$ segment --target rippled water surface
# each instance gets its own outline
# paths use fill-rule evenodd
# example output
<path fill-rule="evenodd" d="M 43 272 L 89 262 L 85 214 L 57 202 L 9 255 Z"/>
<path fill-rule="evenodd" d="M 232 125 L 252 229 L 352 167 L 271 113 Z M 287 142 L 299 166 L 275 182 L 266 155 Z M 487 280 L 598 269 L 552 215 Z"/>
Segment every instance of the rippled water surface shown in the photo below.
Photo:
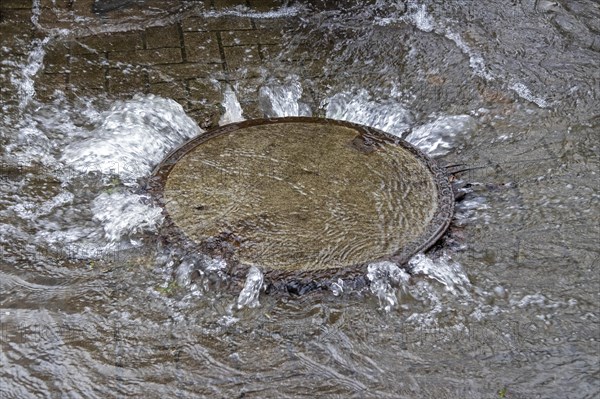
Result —
<path fill-rule="evenodd" d="M 431 246 L 446 229 L 452 216 L 454 197 L 443 170 L 429 162 L 424 156 L 392 136 L 357 129 L 354 125 L 328 119 L 289 118 L 269 119 L 270 124 L 236 125 L 212 132 L 209 141 L 202 136 L 184 153 L 177 152 L 162 163 L 152 179 L 159 187 L 153 188 L 170 219 L 187 238 L 173 241 L 192 241 L 219 257 L 233 251 L 241 262 L 265 269 L 294 272 L 344 268 L 390 257 L 408 259 L 423 248 Z M 312 280 L 320 280 L 313 272 Z M 334 278 L 330 270 L 328 279 Z"/>
<path fill-rule="evenodd" d="M 95 2 L 93 15 L 34 0 L 29 10 L 6 3 L 0 16 L 2 111 L 0 122 L 0 318 L 2 398 L 48 397 L 213 397 L 278 398 L 287 397 L 458 398 L 593 398 L 599 396 L 599 263 L 600 9 L 596 2 L 585 0 L 486 2 L 391 1 L 361 2 L 311 1 L 303 4 L 208 6 L 195 2 Z M 265 293 L 260 267 L 252 267 L 240 284 L 231 283 L 222 260 L 176 251 L 157 237 L 164 218 L 145 190 L 147 176 L 170 150 L 208 128 L 246 118 L 309 115 L 347 120 L 379 128 L 410 141 L 450 170 L 460 198 L 450 230 L 431 251 L 416 256 L 403 268 L 388 261 L 370 265 L 364 274 L 365 288 L 331 280 L 328 289 L 301 296 Z M 223 17 L 251 22 L 253 27 L 275 27 L 279 42 L 256 68 L 208 71 L 201 87 L 186 101 L 153 95 L 134 85 L 122 96 L 95 89 L 43 93 L 43 74 L 51 69 L 50 49 L 83 35 L 110 34 L 166 25 L 192 18 L 209 21 Z M 22 34 L 8 34 L 12 17 L 23 12 L 28 18 Z M 111 66 L 113 73 L 128 71 L 131 82 L 139 71 L 124 61 Z M 39 7 L 56 7 L 52 23 Z M 211 90 L 219 93 L 218 104 L 209 99 Z M 207 109 L 217 110 L 213 118 L 203 118 Z"/>

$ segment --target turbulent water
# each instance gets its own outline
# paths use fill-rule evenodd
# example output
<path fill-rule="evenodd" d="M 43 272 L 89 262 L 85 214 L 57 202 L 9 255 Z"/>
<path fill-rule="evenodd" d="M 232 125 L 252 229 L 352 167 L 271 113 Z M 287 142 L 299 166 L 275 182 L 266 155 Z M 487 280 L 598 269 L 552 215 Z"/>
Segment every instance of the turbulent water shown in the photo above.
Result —
<path fill-rule="evenodd" d="M 208 19 L 224 15 L 266 25 L 279 18 L 287 19 L 280 53 L 263 62 L 258 78 L 212 76 L 222 91 L 220 125 L 260 115 L 268 117 L 310 115 L 347 120 L 379 128 L 410 141 L 449 168 L 460 197 L 450 231 L 432 251 L 415 256 L 404 268 L 389 262 L 368 265 L 365 288 L 350 287 L 341 280 L 331 282 L 331 290 L 298 297 L 265 294 L 262 270 L 252 267 L 243 285 L 231 288 L 223 260 L 176 252 L 156 238 L 164 217 L 144 191 L 145 179 L 171 149 L 203 131 L 179 103 L 171 99 L 134 92 L 127 98 L 57 94 L 48 100 L 35 90 L 47 47 L 81 31 L 94 21 L 84 16 L 74 18 L 69 28 L 42 30 L 42 37 L 1 39 L 3 100 L 0 124 L 0 253 L 2 397 L 295 397 L 312 396 L 339 397 L 591 398 L 600 396 L 599 367 L 599 183 L 600 9 L 594 1 L 531 1 L 497 3 L 483 2 L 393 1 L 291 4 L 263 11 L 239 5 L 219 11 L 161 5 L 119 22 L 108 18 L 93 28 L 106 33 L 169 23 L 178 12 Z M 33 1 L 32 25 L 39 27 L 39 2 Z"/>

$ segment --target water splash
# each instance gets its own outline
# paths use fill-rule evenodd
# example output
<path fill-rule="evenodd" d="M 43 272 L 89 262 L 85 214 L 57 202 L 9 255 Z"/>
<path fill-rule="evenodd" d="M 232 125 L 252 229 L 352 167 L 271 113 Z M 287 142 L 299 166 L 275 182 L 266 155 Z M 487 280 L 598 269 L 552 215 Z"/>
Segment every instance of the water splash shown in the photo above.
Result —
<path fill-rule="evenodd" d="M 100 124 L 102 119 L 102 115 L 97 106 L 99 101 L 83 98 L 75 104 L 70 103 L 62 92 L 55 92 L 55 99 L 50 103 L 41 103 L 34 98 L 31 102 L 31 107 L 19 115 L 19 121 L 3 120 L 0 136 L 7 138 L 7 143 L 0 150 L 4 150 L 2 155 L 5 161 L 19 165 L 29 167 L 42 164 L 45 171 L 52 172 L 58 179 L 63 180 L 60 176 L 71 173 L 58 160 L 62 154 L 62 149 L 66 146 L 83 138 L 89 137 L 92 126 Z"/>
<path fill-rule="evenodd" d="M 340 278 L 336 281 L 338 282 L 332 282 L 330 286 L 331 291 L 334 296 L 338 296 L 342 294 L 344 291 L 344 281 Z"/>
<path fill-rule="evenodd" d="M 450 31 L 448 28 L 445 28 L 444 36 L 449 39 L 453 41 L 456 45 L 465 55 L 469 57 L 469 63 L 470 67 L 475 75 L 482 77 L 487 80 L 490 81 L 495 79 L 495 75 L 492 73 L 490 71 L 486 65 L 485 61 L 482 56 L 465 43 L 461 36 L 458 33 Z"/>
<path fill-rule="evenodd" d="M 452 294 L 471 298 L 468 290 L 471 286 L 470 282 L 461 265 L 457 262 L 452 261 L 449 256 L 445 254 L 439 258 L 433 259 L 423 254 L 416 254 L 409 262 L 412 273 L 416 275 L 421 274 L 444 285 L 446 290 Z"/>
<path fill-rule="evenodd" d="M 39 24 L 39 20 L 41 13 L 41 0 L 33 0 L 32 3 L 32 12 L 31 21 L 34 26 L 39 29 L 40 25 Z"/>
<path fill-rule="evenodd" d="M 51 38 L 49 36 L 42 39 L 33 39 L 31 46 L 32 48 L 28 55 L 26 63 L 22 65 L 12 61 L 4 61 L 2 64 L 14 67 L 15 72 L 12 73 L 10 79 L 12 84 L 18 91 L 20 99 L 19 102 L 19 107 L 22 111 L 34 97 L 36 93 L 34 76 L 42 69 L 46 50 L 45 49 Z"/>
<path fill-rule="evenodd" d="M 537 105 L 541 108 L 545 108 L 549 105 L 547 101 L 540 97 L 533 95 L 530 89 L 525 85 L 521 83 L 514 83 L 509 86 L 509 88 L 517 93 L 520 97 Z"/>
<path fill-rule="evenodd" d="M 193 259 L 183 259 L 177 267 L 175 271 L 175 278 L 178 286 L 182 287 L 186 287 L 190 286 L 192 280 L 191 277 L 194 270 L 195 263 Z M 171 270 L 170 266 L 167 270 Z"/>
<path fill-rule="evenodd" d="M 256 266 L 251 266 L 248 272 L 244 288 L 241 291 L 237 300 L 237 306 L 239 310 L 244 307 L 253 308 L 259 306 L 260 304 L 258 299 L 260 291 L 263 285 L 264 279 L 263 273 Z"/>
<path fill-rule="evenodd" d="M 458 115 L 454 116 L 442 116 L 430 123 L 415 128 L 405 139 L 425 152 L 432 156 L 438 156 L 445 155 L 451 151 L 454 147 L 454 143 L 457 136 L 470 134 L 475 129 L 476 125 L 475 119 L 468 115 Z"/>
<path fill-rule="evenodd" d="M 468 278 L 459 263 L 452 261 L 447 254 L 434 258 L 421 254 L 417 254 L 408 263 L 411 273 L 411 284 L 406 286 L 406 292 L 413 300 L 417 302 L 416 306 L 412 305 L 402 305 L 405 310 L 411 309 L 412 313 L 406 318 L 406 322 L 420 327 L 437 327 L 441 318 L 444 318 L 448 303 L 466 304 L 474 305 L 481 309 L 486 305 L 471 296 L 471 291 L 477 291 L 477 286 L 473 289 Z"/>
<path fill-rule="evenodd" d="M 205 17 L 213 18 L 225 16 L 229 16 L 256 19 L 266 19 L 289 18 L 298 15 L 303 9 L 298 5 L 289 6 L 285 5 L 273 10 L 260 12 L 253 10 L 243 5 L 239 5 L 234 7 L 217 11 L 208 11 L 203 13 Z"/>
<path fill-rule="evenodd" d="M 222 104 L 225 109 L 225 112 L 222 116 L 219 121 L 220 126 L 243 121 L 246 119 L 243 116 L 243 111 L 235 93 L 233 89 L 228 85 L 225 90 L 224 95 L 223 103 Z"/>
<path fill-rule="evenodd" d="M 23 201 L 8 208 L 16 213 L 16 215 L 25 220 L 36 220 L 41 217 L 49 215 L 55 208 L 63 206 L 72 202 L 75 196 L 70 192 L 66 191 L 62 191 L 51 199 L 40 204 L 30 201 Z"/>
<path fill-rule="evenodd" d="M 469 66 L 475 75 L 483 78 L 488 81 L 496 80 L 498 76 L 488 68 L 482 55 L 476 51 L 464 41 L 461 35 L 443 24 L 442 22 L 438 23 L 433 18 L 426 10 L 426 6 L 410 0 L 407 7 L 408 13 L 400 19 L 412 24 L 418 29 L 424 32 L 434 32 L 439 34 L 454 42 L 461 52 L 469 58 Z M 510 76 L 505 75 L 504 79 L 509 82 L 508 89 L 512 90 L 521 98 L 535 104 L 541 108 L 546 108 L 550 105 L 544 98 L 534 95 L 528 87 L 524 84 L 515 80 Z"/>
<path fill-rule="evenodd" d="M 62 259 L 72 260 L 105 259 L 114 259 L 119 250 L 130 248 L 115 242 L 107 243 L 97 226 L 90 226 L 80 223 L 80 225 L 67 228 L 63 226 L 57 226 L 57 230 L 50 229 L 40 230 L 35 236 L 35 241 L 39 246 L 38 252 L 44 257 L 50 251 Z"/>
<path fill-rule="evenodd" d="M 370 291 L 378 297 L 381 307 L 387 312 L 398 305 L 398 291 L 396 287 L 405 285 L 409 282 L 410 275 L 396 264 L 392 262 L 385 261 L 368 265 L 367 279 L 370 281 Z"/>
<path fill-rule="evenodd" d="M 114 193 L 112 194 L 102 193 L 92 202 L 93 219 L 101 223 L 104 231 L 104 237 L 110 242 L 118 242 L 124 237 L 130 237 L 138 233 L 145 232 L 155 232 L 163 220 L 161 209 L 153 206 L 144 204 L 143 201 L 148 201 L 148 197 L 144 196 L 126 193 Z M 129 242 L 134 244 L 131 237 Z"/>
<path fill-rule="evenodd" d="M 197 272 L 202 276 L 215 276 L 221 280 L 225 280 L 229 277 L 226 272 L 227 268 L 227 263 L 224 259 L 220 258 L 212 258 L 206 255 L 201 255 L 200 263 L 201 267 Z M 203 282 L 205 291 L 208 291 L 209 287 L 209 283 L 208 279 L 203 279 Z"/>
<path fill-rule="evenodd" d="M 144 204 L 148 199 L 144 196 L 125 192 L 121 193 L 102 193 L 90 202 L 66 191 L 43 204 L 36 212 L 26 209 L 17 215 L 30 221 L 38 230 L 32 240 L 44 251 L 50 250 L 65 259 L 111 259 L 116 257 L 119 251 L 142 246 L 146 234 L 155 232 L 163 219 L 160 209 Z M 89 211 L 83 212 L 79 209 L 83 206 L 90 207 Z"/>
<path fill-rule="evenodd" d="M 397 136 L 405 135 L 414 124 L 412 113 L 395 100 L 372 100 L 366 90 L 362 89 L 356 94 L 345 92 L 335 94 L 326 101 L 326 114 L 327 118 L 339 119 L 374 127 Z M 457 137 L 466 136 L 474 131 L 477 125 L 475 119 L 468 115 L 442 115 L 432 122 L 413 128 L 405 139 L 433 157 L 445 155 L 454 148 Z"/>
<path fill-rule="evenodd" d="M 423 312 L 414 312 L 409 316 L 407 317 L 406 322 L 422 327 L 432 327 L 438 325 L 438 315 L 443 312 L 444 307 L 441 296 L 436 290 L 434 286 L 427 281 L 418 281 L 410 289 L 410 294 L 414 299 L 423 304 L 429 309 Z"/>
<path fill-rule="evenodd" d="M 409 261 L 410 274 L 395 263 L 386 261 L 370 264 L 366 276 L 370 283 L 369 290 L 378 298 L 381 309 L 387 312 L 399 307 L 405 310 L 413 308 L 415 304 L 400 303 L 400 291 L 417 302 L 416 309 L 407 317 L 406 321 L 421 326 L 434 326 L 438 324 L 438 317 L 443 313 L 444 305 L 447 301 L 447 295 L 469 302 L 474 301 L 470 293 L 471 285 L 460 264 L 451 260 L 449 256 L 445 254 L 438 258 L 431 258 L 423 254 L 418 254 Z M 337 295 L 337 289 L 331 289 Z M 421 308 L 423 311 L 414 311 Z M 424 275 L 425 279 L 419 277 Z"/>
<path fill-rule="evenodd" d="M 20 122 L 14 126 L 7 126 L 9 142 L 3 148 L 2 160 L 9 164 L 29 168 L 25 176 L 35 176 L 40 173 L 52 181 L 62 182 L 60 188 L 49 197 L 39 200 L 37 196 L 28 197 L 30 191 L 35 190 L 37 183 L 26 178 L 9 183 L 22 187 L 17 201 L 11 199 L 5 211 L 14 215 L 17 228 L 27 231 L 33 229 L 36 233 L 29 241 L 36 245 L 36 251 L 49 251 L 70 259 L 88 259 L 112 256 L 122 249 L 140 246 L 147 233 L 153 233 L 162 221 L 160 210 L 147 205 L 148 198 L 133 193 L 122 185 L 137 188 L 136 178 L 148 175 L 154 165 L 160 161 L 168 151 L 189 137 L 201 132 L 197 125 L 185 114 L 182 107 L 173 101 L 153 96 L 135 96 L 132 100 L 116 102 L 108 111 L 99 111 L 98 107 L 102 100 L 90 101 L 83 99 L 77 104 L 68 103 L 64 97 L 58 96 L 53 103 L 41 104 L 34 99 L 36 106 L 35 112 L 24 111 Z"/>
<path fill-rule="evenodd" d="M 138 178 L 148 175 L 154 166 L 159 163 L 166 153 L 187 139 L 203 132 L 194 121 L 186 115 L 181 105 L 172 100 L 152 95 L 135 95 L 132 100 L 116 102 L 109 111 L 103 115 L 103 120 L 100 126 L 90 133 L 87 139 L 69 145 L 64 149 L 61 161 L 68 167 L 80 173 L 98 172 L 106 176 L 118 175 L 125 184 L 133 185 Z"/>
<path fill-rule="evenodd" d="M 216 259 L 210 258 L 205 260 L 205 270 L 208 271 L 222 271 L 226 269 L 227 265 L 226 261 L 223 259 Z"/>
<path fill-rule="evenodd" d="M 364 89 L 360 89 L 356 92 L 343 92 L 333 95 L 322 104 L 326 110 L 326 116 L 329 118 L 349 121 L 374 127 L 395 135 L 400 136 L 408 130 L 413 123 L 413 117 L 410 111 L 395 99 L 378 100 L 372 99 L 368 92 Z"/>
<path fill-rule="evenodd" d="M 292 76 L 286 84 L 275 84 L 262 86 L 259 91 L 259 104 L 263 112 L 266 117 L 308 116 L 312 116 L 312 112 L 307 104 L 300 102 L 302 94 L 302 87 L 297 76 Z"/>
<path fill-rule="evenodd" d="M 425 32 L 429 32 L 433 31 L 434 27 L 434 23 L 433 19 L 430 14 L 426 10 L 426 5 L 422 4 L 418 4 L 414 1 L 409 1 L 407 5 L 407 13 L 404 20 L 410 21 L 420 30 Z"/>
<path fill-rule="evenodd" d="M 433 32 L 441 35 L 454 42 L 459 49 L 469 58 L 470 67 L 474 74 L 483 78 L 489 81 L 495 78 L 493 74 L 488 69 L 482 56 L 465 43 L 461 36 L 440 22 L 438 23 L 427 11 L 425 6 L 414 1 L 410 1 L 407 6 L 407 13 L 403 16 L 400 19 L 415 26 L 418 29 L 424 32 L 429 33 Z"/>

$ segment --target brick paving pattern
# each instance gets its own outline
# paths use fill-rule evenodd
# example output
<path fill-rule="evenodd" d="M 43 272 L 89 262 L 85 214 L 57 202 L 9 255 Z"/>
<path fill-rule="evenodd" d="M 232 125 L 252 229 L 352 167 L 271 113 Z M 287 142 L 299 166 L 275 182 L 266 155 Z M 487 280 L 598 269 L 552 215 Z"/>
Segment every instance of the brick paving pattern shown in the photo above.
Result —
<path fill-rule="evenodd" d="M 257 105 L 258 78 L 265 60 L 271 61 L 281 52 L 283 34 L 290 21 L 285 18 L 253 19 L 218 12 L 242 6 L 253 12 L 274 10 L 282 6 L 283 1 L 251 1 L 223 0 L 187 2 L 149 0 L 140 4 L 123 0 L 41 0 L 39 16 L 32 14 L 32 0 L 1 0 L 0 5 L 0 34 L 4 49 L 3 58 L 17 47 L 10 45 L 16 41 L 24 43 L 54 35 L 46 47 L 42 70 L 34 76 L 37 99 L 50 100 L 57 89 L 72 97 L 105 95 L 111 98 L 129 98 L 136 93 L 149 93 L 174 99 L 204 128 L 214 126 L 222 112 L 222 93 L 227 84 L 235 87 L 247 117 L 261 117 Z M 164 11 L 159 18 L 143 17 L 147 26 L 125 23 L 151 7 Z M 103 21 L 108 21 L 112 31 L 103 31 Z M 67 28 L 69 32 L 62 37 L 58 30 Z M 6 88 L 2 96 L 15 95 Z M 5 76 L 0 82 L 5 87 L 9 86 Z"/>

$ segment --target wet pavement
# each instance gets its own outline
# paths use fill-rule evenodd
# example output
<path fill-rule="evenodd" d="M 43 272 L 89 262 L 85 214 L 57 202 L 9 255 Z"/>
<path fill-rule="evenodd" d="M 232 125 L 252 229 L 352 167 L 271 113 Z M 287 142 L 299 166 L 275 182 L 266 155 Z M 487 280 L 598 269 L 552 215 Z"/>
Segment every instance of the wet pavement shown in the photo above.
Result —
<path fill-rule="evenodd" d="M 600 176 L 600 69 L 600 6 L 591 0 L 527 0 L 506 2 L 376 1 L 365 2 L 173 1 L 1 0 L 0 5 L 0 90 L 3 108 L 0 123 L 0 275 L 1 397 L 251 397 L 458 398 L 596 398 L 600 393 L 600 273 Z M 259 268 L 249 271 L 244 286 L 230 289 L 220 261 L 163 247 L 157 233 L 164 219 L 144 191 L 144 181 L 169 151 L 207 128 L 246 118 L 310 115 L 341 119 L 372 126 L 408 140 L 454 172 L 452 179 L 462 188 L 449 232 L 432 250 L 409 260 L 410 274 L 393 263 L 371 264 L 363 274 L 370 286 L 357 289 L 332 280 L 329 291 L 300 297 L 267 295 Z"/>
<path fill-rule="evenodd" d="M 255 80 L 265 59 L 271 61 L 273 56 L 281 52 L 283 29 L 290 24 L 285 11 L 281 12 L 282 1 L 261 1 L 257 2 L 237 1 L 87 1 L 42 1 L 36 11 L 31 1 L 2 1 L 2 40 L 4 46 L 16 42 L 29 42 L 48 33 L 61 36 L 61 29 L 68 29 L 70 34 L 52 41 L 46 50 L 43 69 L 36 77 L 36 92 L 39 99 L 51 99 L 56 89 L 62 91 L 71 97 L 108 94 L 116 98 L 126 98 L 136 93 L 148 93 L 174 99 L 204 127 L 215 126 L 220 114 L 219 104 L 222 98 L 221 83 L 238 84 L 243 81 L 245 86 L 258 88 Z M 270 18 L 257 20 L 243 16 L 255 12 L 268 13 L 275 10 Z M 250 115 L 259 116 L 256 104 L 244 102 L 245 108 Z M 235 11 L 237 6 L 249 6 L 251 11 Z M 146 13 L 143 18 L 137 17 L 142 11 Z M 218 13 L 233 8 L 233 12 Z M 9 46 L 4 52 L 14 52 Z M 3 85 L 6 92 L 10 85 Z"/>

